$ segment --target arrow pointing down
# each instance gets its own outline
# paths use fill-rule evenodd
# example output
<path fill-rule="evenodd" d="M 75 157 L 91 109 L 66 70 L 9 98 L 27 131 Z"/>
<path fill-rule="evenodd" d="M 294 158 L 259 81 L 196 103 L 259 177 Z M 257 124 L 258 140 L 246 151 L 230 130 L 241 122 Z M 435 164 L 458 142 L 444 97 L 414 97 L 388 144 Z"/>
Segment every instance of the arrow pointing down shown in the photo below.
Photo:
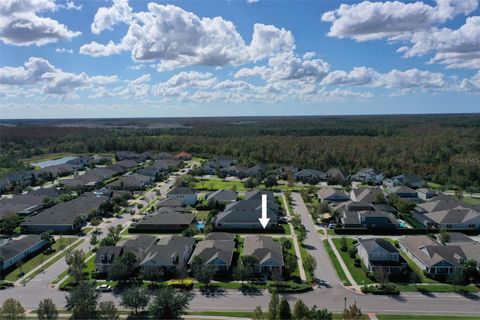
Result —
<path fill-rule="evenodd" d="M 262 194 L 262 202 L 261 206 L 262 212 L 262 217 L 258 219 L 262 225 L 263 228 L 265 229 L 268 224 L 268 223 L 270 220 L 270 218 L 267 218 L 267 196 L 266 194 Z"/>

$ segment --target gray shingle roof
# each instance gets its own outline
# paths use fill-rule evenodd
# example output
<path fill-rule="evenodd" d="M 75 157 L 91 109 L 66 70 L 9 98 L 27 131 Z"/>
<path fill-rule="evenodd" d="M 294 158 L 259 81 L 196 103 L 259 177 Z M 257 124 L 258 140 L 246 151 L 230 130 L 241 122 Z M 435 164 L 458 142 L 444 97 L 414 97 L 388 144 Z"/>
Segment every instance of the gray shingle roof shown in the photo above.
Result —
<path fill-rule="evenodd" d="M 147 225 L 166 225 L 164 226 L 173 225 L 190 225 L 193 221 L 195 217 L 193 214 L 186 213 L 172 212 L 166 212 L 162 213 L 155 213 L 144 216 L 140 221 L 136 223 L 136 226 Z"/>
<path fill-rule="evenodd" d="M 460 261 L 466 258 L 464 253 L 459 246 L 443 246 L 426 236 L 409 236 L 397 240 L 401 243 L 421 261 L 426 265 L 430 267 L 438 263 L 443 260 L 447 261 L 455 266 L 460 266 Z"/>
<path fill-rule="evenodd" d="M 207 196 L 207 200 L 210 201 L 210 200 L 220 202 L 235 201 L 237 198 L 237 194 L 235 191 L 231 190 L 218 190 L 211 193 Z"/>
<path fill-rule="evenodd" d="M 184 187 L 177 186 L 170 190 L 167 194 L 169 195 L 176 194 L 189 195 L 196 194 L 196 190 L 194 188 Z"/>
<path fill-rule="evenodd" d="M 369 252 L 376 250 L 377 248 L 381 248 L 388 252 L 389 253 L 398 253 L 398 250 L 388 241 L 384 239 L 378 238 L 375 238 L 371 239 L 359 239 L 358 242 Z"/>
<path fill-rule="evenodd" d="M 190 262 L 191 262 L 194 256 L 200 256 L 205 264 L 207 264 L 216 259 L 223 261 L 226 265 L 231 265 L 235 244 L 234 240 L 203 240 L 198 243 L 191 257 Z"/>
<path fill-rule="evenodd" d="M 4 262 L 12 258 L 30 248 L 42 242 L 41 235 L 26 235 L 19 238 L 11 239 L 13 240 L 8 240 L 0 245 L 0 256 Z"/>
<path fill-rule="evenodd" d="M 184 236 L 173 235 L 159 239 L 158 243 L 150 248 L 140 265 L 145 265 L 143 264 L 149 263 L 153 260 L 155 261 L 155 265 L 160 266 L 173 266 L 175 265 L 174 261 L 180 257 L 186 250 L 190 251 L 194 244 L 194 240 L 192 238 L 182 237 Z"/>
<path fill-rule="evenodd" d="M 247 236 L 245 237 L 243 254 L 247 256 L 255 256 L 261 264 L 269 259 L 273 259 L 283 267 L 283 256 L 282 249 L 280 243 L 274 241 L 271 237 L 259 235 L 255 235 L 253 236 Z"/>

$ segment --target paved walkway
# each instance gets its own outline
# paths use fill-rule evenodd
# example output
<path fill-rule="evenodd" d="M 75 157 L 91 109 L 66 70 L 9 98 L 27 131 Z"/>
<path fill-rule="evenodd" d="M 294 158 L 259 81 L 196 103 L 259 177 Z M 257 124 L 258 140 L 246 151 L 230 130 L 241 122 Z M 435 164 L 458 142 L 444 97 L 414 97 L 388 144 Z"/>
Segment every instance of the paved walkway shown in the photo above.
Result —
<path fill-rule="evenodd" d="M 293 239 L 294 247 L 296 256 L 301 280 L 304 282 L 308 281 L 307 280 L 303 264 L 303 262 L 297 237 L 293 226 L 289 221 L 288 224 L 290 228 Z M 282 193 L 281 196 L 282 197 L 285 209 L 288 216 L 292 216 L 286 197 L 284 193 Z"/>
<path fill-rule="evenodd" d="M 359 292 L 361 292 L 361 288 L 360 287 L 356 282 L 349 271 L 335 245 L 330 237 L 327 237 L 327 241 L 328 241 L 339 262 L 339 263 L 343 270 L 347 278 L 351 284 L 351 287 L 355 290 Z"/>

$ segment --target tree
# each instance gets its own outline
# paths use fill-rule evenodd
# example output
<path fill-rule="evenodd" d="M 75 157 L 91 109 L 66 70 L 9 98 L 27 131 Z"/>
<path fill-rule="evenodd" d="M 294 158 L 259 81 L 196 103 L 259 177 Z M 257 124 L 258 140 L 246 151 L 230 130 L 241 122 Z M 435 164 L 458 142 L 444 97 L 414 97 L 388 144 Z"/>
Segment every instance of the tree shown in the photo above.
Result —
<path fill-rule="evenodd" d="M 455 290 L 457 286 L 464 283 L 465 279 L 465 276 L 464 271 L 458 268 L 448 275 L 447 280 L 448 282 L 452 284 Z"/>
<path fill-rule="evenodd" d="M 297 299 L 293 309 L 293 319 L 298 320 L 307 320 L 310 318 L 310 314 L 309 309 L 301 299 Z"/>
<path fill-rule="evenodd" d="M 83 276 L 83 269 L 85 266 L 83 250 L 75 250 L 73 251 L 68 251 L 65 257 L 66 262 L 69 267 L 68 271 L 70 275 L 74 277 L 76 282 L 80 282 L 82 280 Z"/>
<path fill-rule="evenodd" d="M 270 175 L 265 178 L 264 183 L 267 188 L 269 188 L 273 187 L 278 184 L 277 178 L 273 175 Z"/>
<path fill-rule="evenodd" d="M 467 278 L 470 282 L 474 282 L 477 279 L 479 278 L 479 266 L 476 260 L 472 259 L 467 259 L 463 264 L 463 270 L 465 274 L 466 280 Z"/>
<path fill-rule="evenodd" d="M 74 230 L 78 230 L 84 223 L 84 218 L 80 217 L 82 216 L 79 216 L 75 217 L 75 218 L 73 222 L 73 228 Z"/>
<path fill-rule="evenodd" d="M 387 271 L 383 268 L 381 267 L 379 267 L 375 269 L 373 273 L 375 280 L 383 287 L 388 280 L 389 276 Z"/>
<path fill-rule="evenodd" d="M 374 202 L 372 203 L 377 204 L 386 204 L 387 202 L 385 197 L 383 193 L 381 192 L 379 192 L 376 196 Z"/>
<path fill-rule="evenodd" d="M 0 309 L 0 318 L 6 320 L 16 320 L 25 319 L 25 310 L 23 307 L 20 303 L 20 302 L 12 298 L 7 298 L 4 302 L 1 308 Z"/>
<path fill-rule="evenodd" d="M 96 246 L 98 242 L 98 237 L 96 233 L 94 233 L 91 235 L 90 244 L 92 246 Z"/>
<path fill-rule="evenodd" d="M 150 301 L 150 296 L 147 290 L 143 288 L 139 287 L 132 287 L 123 291 L 121 296 L 121 300 L 120 304 L 125 307 L 130 309 L 134 309 L 134 314 L 138 314 L 138 309 L 145 309 Z"/>
<path fill-rule="evenodd" d="M 242 283 L 243 286 L 244 281 L 247 281 L 252 275 L 252 274 L 249 269 L 244 266 L 243 264 L 240 264 L 234 269 L 233 274 L 234 278 Z"/>
<path fill-rule="evenodd" d="M 187 295 L 182 293 L 177 293 L 170 287 L 162 287 L 157 293 L 154 297 L 148 308 L 148 310 L 153 320 L 154 319 L 180 319 L 182 315 L 186 314 L 189 304 L 189 299 Z"/>
<path fill-rule="evenodd" d="M 157 281 L 161 280 L 164 275 L 163 269 L 156 267 L 142 267 L 140 271 L 140 275 L 143 280 L 156 281 Z"/>
<path fill-rule="evenodd" d="M 37 316 L 39 320 L 54 320 L 58 318 L 58 311 L 55 304 L 53 303 L 52 299 L 48 298 L 41 300 L 40 302 L 37 311 Z"/>
<path fill-rule="evenodd" d="M 292 317 L 289 303 L 285 297 L 282 297 L 280 300 L 277 319 L 280 320 L 288 320 L 292 319 Z"/>
<path fill-rule="evenodd" d="M 317 262 L 315 258 L 312 255 L 308 254 L 307 255 L 304 260 L 303 263 L 306 272 L 307 271 L 309 273 L 313 273 L 317 266 Z"/>
<path fill-rule="evenodd" d="M 277 320 L 279 312 L 279 306 L 280 302 L 278 294 L 274 291 L 271 296 L 271 299 L 269 303 L 268 309 L 268 313 L 267 318 L 270 320 Z"/>
<path fill-rule="evenodd" d="M 446 230 L 442 229 L 440 231 L 438 235 L 438 239 L 442 245 L 444 245 L 450 241 L 450 236 Z"/>
<path fill-rule="evenodd" d="M 302 243 L 305 239 L 307 235 L 307 231 L 305 227 L 302 224 L 296 231 L 296 235 L 299 242 Z"/>
<path fill-rule="evenodd" d="M 97 299 L 98 295 L 95 291 L 94 286 L 82 281 L 78 286 L 74 288 L 67 294 L 66 299 L 66 309 L 72 313 L 71 319 L 88 319 L 95 318 L 96 314 Z"/>
<path fill-rule="evenodd" d="M 256 320 L 262 320 L 266 317 L 265 316 L 262 310 L 261 306 L 257 306 L 254 311 L 254 314 L 253 319 Z"/>
<path fill-rule="evenodd" d="M 362 314 L 361 310 L 356 304 L 356 302 L 354 302 L 354 304 L 349 306 L 346 310 L 343 311 L 343 319 L 346 320 L 359 320 L 362 318 Z"/>
<path fill-rule="evenodd" d="M 53 236 L 53 231 L 51 230 L 50 230 L 43 232 L 41 235 L 41 240 L 45 241 L 47 245 L 48 250 L 50 251 L 52 248 L 52 246 L 55 241 L 55 240 Z"/>
<path fill-rule="evenodd" d="M 313 320 L 332 320 L 333 318 L 333 316 L 331 312 L 330 312 L 326 309 L 318 309 L 316 305 L 314 305 L 314 306 L 310 311 L 310 319 Z"/>
<path fill-rule="evenodd" d="M 341 250 L 345 252 L 348 250 L 348 244 L 347 240 L 345 236 L 342 236 L 340 240 Z"/>
<path fill-rule="evenodd" d="M 98 304 L 97 316 L 99 320 L 118 320 L 119 316 L 118 311 L 113 301 L 103 301 Z"/>
<path fill-rule="evenodd" d="M 203 265 L 195 272 L 194 276 L 197 281 L 207 286 L 209 285 L 216 271 L 214 267 L 210 265 Z"/>
<path fill-rule="evenodd" d="M 282 248 L 283 252 L 287 252 L 292 248 L 292 244 L 290 240 L 285 238 L 281 238 L 280 241 Z"/>

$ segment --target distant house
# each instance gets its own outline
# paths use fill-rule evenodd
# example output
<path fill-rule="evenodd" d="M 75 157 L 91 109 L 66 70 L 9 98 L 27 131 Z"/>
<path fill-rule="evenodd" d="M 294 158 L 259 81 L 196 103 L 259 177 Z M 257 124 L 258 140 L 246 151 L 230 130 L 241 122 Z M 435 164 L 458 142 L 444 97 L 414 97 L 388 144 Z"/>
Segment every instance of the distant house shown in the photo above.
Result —
<path fill-rule="evenodd" d="M 417 196 L 422 200 L 426 201 L 436 196 L 437 194 L 437 192 L 435 190 L 426 188 L 420 188 L 416 190 L 417 192 Z"/>
<path fill-rule="evenodd" d="M 147 160 L 147 156 L 146 154 L 142 154 L 135 152 L 125 151 L 121 151 L 116 153 L 116 158 L 118 161 L 127 160 L 135 160 L 137 164 L 145 161 Z"/>
<path fill-rule="evenodd" d="M 257 258 L 258 262 L 255 268 L 255 272 L 260 273 L 270 273 L 276 269 L 282 272 L 284 264 L 282 248 L 279 242 L 275 242 L 271 237 L 260 235 L 256 235 L 252 236 L 245 236 L 243 256 L 252 256 Z"/>
<path fill-rule="evenodd" d="M 385 211 L 377 210 L 372 204 L 359 202 L 351 202 L 344 206 L 341 216 L 342 225 L 347 228 L 358 228 L 381 229 L 389 229 L 398 228 L 400 225 L 392 213 Z"/>
<path fill-rule="evenodd" d="M 266 166 L 262 164 L 259 164 L 252 167 L 244 169 L 242 173 L 241 171 L 241 176 L 254 177 L 263 177 L 267 170 L 267 168 Z"/>
<path fill-rule="evenodd" d="M 445 210 L 452 209 L 456 207 L 461 206 L 469 207 L 469 206 L 453 197 L 441 194 L 432 198 L 428 202 L 417 204 L 415 211 L 419 213 L 425 213 Z"/>
<path fill-rule="evenodd" d="M 162 238 L 153 246 L 149 249 L 144 259 L 139 264 L 141 268 L 160 268 L 166 273 L 176 273 L 185 269 L 189 258 L 192 252 L 195 241 L 191 238 L 181 236 L 173 235 Z"/>
<path fill-rule="evenodd" d="M 373 272 L 378 269 L 382 269 L 388 273 L 401 273 L 406 269 L 407 263 L 401 256 L 399 252 L 391 243 L 384 239 L 376 238 L 371 239 L 359 239 L 357 245 L 358 255 L 367 267 L 369 271 Z"/>
<path fill-rule="evenodd" d="M 197 201 L 197 193 L 195 189 L 193 188 L 176 186 L 167 193 L 167 198 L 171 200 L 179 199 L 182 200 L 185 205 L 194 205 Z"/>
<path fill-rule="evenodd" d="M 44 210 L 33 216 L 28 217 L 21 225 L 27 232 L 38 233 L 50 230 L 61 233 L 66 232 L 71 232 L 76 230 L 83 226 L 90 212 L 100 211 L 102 204 L 109 200 L 108 196 L 92 193 L 86 193 L 68 202 L 62 202 Z M 77 217 L 81 217 L 82 224 L 76 224 Z"/>
<path fill-rule="evenodd" d="M 154 181 L 154 177 L 139 174 L 135 173 L 136 174 L 125 175 L 120 177 L 116 180 L 106 185 L 106 187 L 110 189 L 121 190 L 125 190 L 136 191 L 144 189 Z"/>
<path fill-rule="evenodd" d="M 321 171 L 313 169 L 305 169 L 300 171 L 299 171 L 294 174 L 294 179 L 301 182 L 311 184 L 316 184 L 320 182 L 321 181 L 326 180 L 325 174 Z"/>
<path fill-rule="evenodd" d="M 230 270 L 235 247 L 234 234 L 219 232 L 207 234 L 206 238 L 198 243 L 190 259 L 189 264 L 191 264 L 194 257 L 199 256 L 205 265 L 213 266 L 217 272 L 225 272 Z"/>
<path fill-rule="evenodd" d="M 462 262 L 466 260 L 466 257 L 462 249 L 458 246 L 443 246 L 426 236 L 408 236 L 398 240 L 400 247 L 413 261 L 417 266 L 429 273 L 436 276 L 445 276 L 457 270 L 462 268 Z"/>
<path fill-rule="evenodd" d="M 396 196 L 401 199 L 409 201 L 419 201 L 418 195 L 417 191 L 409 187 L 405 186 L 398 186 L 396 187 L 392 187 L 387 189 L 387 194 L 392 194 Z"/>
<path fill-rule="evenodd" d="M 190 153 L 183 151 L 179 152 L 179 153 L 175 155 L 175 159 L 182 160 L 188 160 L 192 159 L 192 155 Z"/>
<path fill-rule="evenodd" d="M 207 162 L 202 165 L 202 170 L 204 174 L 211 175 L 215 175 L 217 171 L 235 165 L 235 161 L 227 157 L 220 156 L 216 156 L 218 157 L 215 157 L 211 160 Z"/>
<path fill-rule="evenodd" d="M 317 193 L 317 197 L 323 202 L 342 202 L 350 200 L 349 196 L 344 192 L 333 188 L 321 188 Z"/>
<path fill-rule="evenodd" d="M 181 198 L 171 199 L 165 198 L 167 199 L 160 200 L 157 204 L 157 208 L 169 207 L 176 208 L 185 207 L 186 205 L 182 199 Z"/>
<path fill-rule="evenodd" d="M 371 183 L 380 184 L 384 178 L 384 174 L 371 168 L 363 168 L 351 177 L 352 181 L 357 181 L 365 183 Z"/>
<path fill-rule="evenodd" d="M 264 190 L 254 190 L 246 193 L 245 200 L 242 200 L 226 205 L 225 210 L 215 217 L 215 229 L 264 229 L 258 219 L 262 217 L 261 206 L 262 203 L 261 198 L 262 194 L 267 194 L 267 217 L 270 218 L 267 228 L 274 228 L 278 226 L 278 205 L 274 197 L 273 192 Z"/>
<path fill-rule="evenodd" d="M 352 189 L 350 193 L 350 197 L 352 201 L 359 202 L 372 203 L 376 202 L 380 194 L 384 194 L 383 193 L 380 187 L 375 187 L 373 188 L 360 188 Z"/>
<path fill-rule="evenodd" d="M 332 168 L 325 172 L 325 176 L 328 181 L 336 182 L 340 182 L 345 180 L 345 175 L 337 168 Z"/>
<path fill-rule="evenodd" d="M 84 175 L 77 175 L 70 179 L 63 179 L 59 181 L 59 184 L 67 190 L 92 190 L 99 187 L 103 180 L 108 179 L 123 172 L 123 168 L 116 168 L 112 165 L 104 168 L 97 168 L 85 171 Z"/>
<path fill-rule="evenodd" d="M 44 200 L 49 199 L 54 200 L 60 196 L 64 192 L 53 187 L 51 188 L 41 188 L 17 195 L 13 195 L 12 197 L 8 198 L 7 197 L 0 199 L 0 220 L 11 214 L 16 214 L 22 216 L 27 216 L 35 214 L 42 210 L 44 206 Z"/>
<path fill-rule="evenodd" d="M 119 246 L 104 246 L 99 248 L 96 252 L 94 263 L 97 273 L 104 274 L 108 273 L 111 265 L 113 264 L 115 260 L 123 254 L 123 248 Z"/>
<path fill-rule="evenodd" d="M 2 272 L 13 266 L 32 255 L 41 250 L 47 245 L 46 241 L 42 240 L 40 235 L 25 235 L 14 239 L 4 240 L 0 243 L 0 271 Z"/>
<path fill-rule="evenodd" d="M 236 201 L 238 196 L 236 191 L 232 190 L 218 190 L 208 194 L 206 199 L 209 203 L 213 202 L 214 203 L 224 204 L 228 204 Z"/>
<path fill-rule="evenodd" d="M 390 179 L 384 179 L 383 184 L 387 187 L 408 186 L 408 187 L 417 188 L 423 187 L 425 184 L 425 180 L 424 180 L 420 177 L 416 175 L 410 174 L 407 174 L 403 175 L 399 175 L 394 177 Z"/>
<path fill-rule="evenodd" d="M 170 231 L 181 231 L 183 230 L 192 224 L 195 218 L 193 214 L 186 213 L 182 213 L 170 208 L 170 210 L 161 212 L 157 212 L 145 215 L 142 219 L 132 225 L 132 228 L 137 231 L 155 231 L 159 232 Z"/>

